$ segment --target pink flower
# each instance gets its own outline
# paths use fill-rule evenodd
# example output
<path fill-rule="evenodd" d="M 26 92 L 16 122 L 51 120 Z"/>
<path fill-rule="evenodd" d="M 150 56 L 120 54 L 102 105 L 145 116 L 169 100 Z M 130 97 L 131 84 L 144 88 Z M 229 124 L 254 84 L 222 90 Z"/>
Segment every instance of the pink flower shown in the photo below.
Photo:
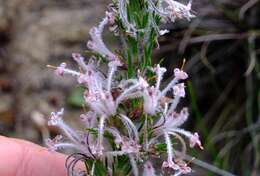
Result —
<path fill-rule="evenodd" d="M 163 1 L 167 4 L 165 8 L 163 9 L 162 10 L 162 17 L 164 18 L 168 18 L 173 22 L 175 22 L 176 19 L 185 19 L 190 20 L 190 19 L 195 17 L 191 12 L 191 8 L 192 0 L 190 0 L 188 4 L 186 5 L 183 4 L 177 1 L 173 0 L 161 0 Z"/>
<path fill-rule="evenodd" d="M 167 71 L 166 68 L 162 67 L 158 64 L 157 63 L 156 67 L 152 68 L 152 72 L 153 70 L 157 75 L 158 77 L 158 74 L 162 74 L 166 72 Z"/>
<path fill-rule="evenodd" d="M 81 121 L 85 124 L 86 128 L 90 128 L 94 127 L 94 126 L 97 121 L 97 116 L 95 112 L 91 111 L 88 112 L 84 114 L 81 114 L 80 117 Z"/>
<path fill-rule="evenodd" d="M 192 171 L 190 167 L 188 167 L 187 163 L 186 163 L 183 161 L 178 161 L 177 164 L 179 165 L 180 171 L 182 174 L 187 174 L 192 172 L 190 171 Z"/>
<path fill-rule="evenodd" d="M 188 110 L 187 108 L 183 108 L 180 113 L 175 112 L 175 111 L 168 113 L 167 114 L 165 117 L 167 119 L 165 119 L 166 121 L 162 127 L 166 128 L 164 129 L 169 129 L 169 130 L 173 128 L 175 128 L 181 126 L 188 118 L 188 114 L 189 116 Z M 160 121 L 156 124 L 158 125 L 162 123 L 162 119 L 160 119 Z"/>
<path fill-rule="evenodd" d="M 139 77 L 139 82 L 141 90 L 142 89 L 147 88 L 149 85 L 145 79 L 141 77 Z"/>
<path fill-rule="evenodd" d="M 199 140 L 199 136 L 197 132 L 195 133 L 192 135 L 191 135 L 189 139 L 190 143 L 190 147 L 195 147 L 196 145 L 200 147 L 199 148 L 203 150 L 203 148 L 201 144 L 201 141 Z"/>
<path fill-rule="evenodd" d="M 156 176 L 154 167 L 153 166 L 151 161 L 147 161 L 144 166 L 144 169 L 143 176 Z"/>
<path fill-rule="evenodd" d="M 73 59 L 77 62 L 84 62 L 84 57 L 82 57 L 80 53 L 72 53 L 72 55 Z"/>
<path fill-rule="evenodd" d="M 174 170 L 179 170 L 180 169 L 179 165 L 177 165 L 174 161 L 170 160 L 166 161 L 164 161 L 162 165 L 163 168 L 170 168 Z"/>
<path fill-rule="evenodd" d="M 158 95 L 156 90 L 153 86 L 148 88 L 143 91 L 144 97 L 143 95 L 144 99 L 144 111 L 149 114 L 155 114 L 158 107 L 158 103 L 159 103 L 158 99 Z"/>
<path fill-rule="evenodd" d="M 92 154 L 95 155 L 99 157 L 103 155 L 103 153 L 104 147 L 100 145 L 90 145 L 90 149 Z"/>
<path fill-rule="evenodd" d="M 63 76 L 65 74 L 69 74 L 75 76 L 79 76 L 80 74 L 79 72 L 65 68 L 67 67 L 67 64 L 66 63 L 62 63 L 57 67 L 56 67 L 55 72 L 55 74 L 59 76 Z M 54 66 L 47 65 L 49 66 L 47 67 L 55 68 Z"/>
<path fill-rule="evenodd" d="M 102 34 L 105 26 L 108 24 L 109 20 L 111 20 L 111 15 L 107 16 L 100 22 L 99 26 L 91 28 L 90 32 L 89 33 L 91 37 L 91 40 L 87 42 L 87 47 L 95 52 L 97 52 L 98 53 L 104 57 L 109 61 L 115 60 L 119 60 L 118 56 L 117 56 L 108 49 L 104 42 L 102 38 Z"/>
<path fill-rule="evenodd" d="M 181 84 L 178 84 L 173 87 L 174 95 L 180 97 L 185 97 L 185 88 L 184 83 L 179 83 Z"/>
<path fill-rule="evenodd" d="M 58 125 L 61 120 L 62 122 L 62 117 L 64 112 L 64 108 L 63 108 L 58 112 L 52 112 L 51 115 L 50 120 L 49 118 L 48 125 L 50 126 L 54 126 Z"/>
<path fill-rule="evenodd" d="M 88 80 L 89 80 L 87 75 L 85 74 L 79 74 L 81 75 L 77 78 L 79 79 L 77 80 L 79 84 L 84 84 L 88 82 Z"/>
<path fill-rule="evenodd" d="M 135 141 L 125 137 L 122 142 L 121 149 L 124 153 L 129 154 L 135 154 L 139 153 L 139 152 L 141 148 L 141 146 Z"/>
<path fill-rule="evenodd" d="M 160 67 L 159 63 L 155 68 L 152 68 L 152 71 L 156 73 L 156 85 L 154 86 L 150 86 L 149 88 L 149 84 L 144 80 L 143 79 L 144 84 L 142 92 L 144 100 L 144 112 L 145 112 L 149 114 L 155 114 L 159 107 L 160 93 L 160 87 L 161 81 L 163 77 L 163 75 L 166 71 L 167 70 L 163 67 Z"/>
<path fill-rule="evenodd" d="M 66 63 L 61 63 L 60 66 L 59 65 L 55 71 L 56 75 L 61 76 L 63 76 L 67 65 Z"/>
<path fill-rule="evenodd" d="M 115 18 L 116 18 L 114 13 L 112 12 L 110 12 L 106 11 L 106 16 L 108 19 L 109 24 L 112 25 L 115 23 Z"/>
<path fill-rule="evenodd" d="M 54 139 L 49 139 L 49 138 L 45 140 L 45 142 L 47 146 L 49 151 L 53 152 L 57 150 L 58 150 L 58 148 L 57 144 L 62 140 L 62 136 L 61 135 L 57 135 Z"/>
<path fill-rule="evenodd" d="M 176 127 L 180 126 L 187 120 L 189 115 L 188 110 L 188 108 L 183 108 L 179 114 L 176 114 L 174 121 L 175 121 L 174 124 Z"/>
<path fill-rule="evenodd" d="M 184 80 L 188 78 L 188 74 L 182 70 L 181 70 L 177 68 L 175 69 L 174 70 L 174 76 L 179 80 Z"/>
<path fill-rule="evenodd" d="M 181 172 L 184 174 L 192 173 L 190 172 L 192 171 L 190 167 L 186 166 L 181 166 L 183 167 L 180 167 Z"/>

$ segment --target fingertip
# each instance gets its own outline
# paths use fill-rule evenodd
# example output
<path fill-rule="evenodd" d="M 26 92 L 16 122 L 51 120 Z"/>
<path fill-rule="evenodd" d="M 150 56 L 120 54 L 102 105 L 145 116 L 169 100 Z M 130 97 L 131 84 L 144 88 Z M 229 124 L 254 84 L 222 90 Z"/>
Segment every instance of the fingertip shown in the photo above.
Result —
<path fill-rule="evenodd" d="M 19 162 L 17 162 L 21 160 L 22 153 L 22 149 L 21 146 L 16 144 L 12 141 L 7 139 L 6 137 L 0 136 L 0 175 L 12 176 L 16 174 L 16 170 L 19 166 Z M 11 168 L 13 169 L 10 169 Z"/>
<path fill-rule="evenodd" d="M 0 175 L 9 176 L 47 176 L 45 175 L 52 176 L 66 176 L 66 170 L 64 165 L 66 156 L 58 153 L 51 153 L 45 148 L 29 142 L 17 139 L 8 138 L 0 136 Z"/>

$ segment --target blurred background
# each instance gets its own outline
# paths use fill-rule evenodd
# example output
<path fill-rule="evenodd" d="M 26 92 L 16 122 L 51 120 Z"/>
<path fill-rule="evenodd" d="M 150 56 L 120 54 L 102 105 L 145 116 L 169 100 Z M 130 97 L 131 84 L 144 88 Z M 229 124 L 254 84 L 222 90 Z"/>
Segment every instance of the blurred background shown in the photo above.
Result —
<path fill-rule="evenodd" d="M 210 166 L 215 166 L 236 175 L 255 176 L 260 175 L 260 56 L 260 0 L 194 0 L 193 7 L 197 17 L 190 22 L 183 21 L 165 26 L 172 31 L 168 34 L 160 38 L 161 49 L 154 51 L 155 62 L 164 57 L 162 65 L 169 68 L 165 81 L 172 75 L 174 67 L 180 67 L 184 57 L 187 61 L 185 67 L 190 76 L 186 89 L 188 96 L 182 103 L 189 107 L 191 115 L 185 126 L 192 131 L 198 131 L 201 135 L 205 151 L 190 150 L 190 154 L 203 161 Z M 41 144 L 44 138 L 49 135 L 48 131 L 55 135 L 56 130 L 46 127 L 46 121 L 51 111 L 55 111 L 65 106 L 66 112 L 66 118 L 69 123 L 76 126 L 77 117 L 82 111 L 82 88 L 75 86 L 76 81 L 70 77 L 59 78 L 54 75 L 52 70 L 45 68 L 47 64 L 56 65 L 65 61 L 72 67 L 76 67 L 71 58 L 71 52 L 83 52 L 86 48 L 85 44 L 88 38 L 88 30 L 103 17 L 105 8 L 109 1 L 101 0 L 13 0 L 0 0 L 0 135 L 22 138 Z M 218 175 L 203 168 L 195 168 L 197 175 Z M 112 48 L 118 44 L 112 36 L 106 36 L 108 45 Z"/>

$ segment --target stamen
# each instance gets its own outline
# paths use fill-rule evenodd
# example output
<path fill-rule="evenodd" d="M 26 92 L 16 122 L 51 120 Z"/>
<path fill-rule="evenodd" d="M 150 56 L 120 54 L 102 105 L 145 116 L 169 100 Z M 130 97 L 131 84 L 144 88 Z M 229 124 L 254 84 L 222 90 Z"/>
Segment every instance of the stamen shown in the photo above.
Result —
<path fill-rule="evenodd" d="M 147 79 L 149 81 L 156 80 L 157 75 L 156 77 L 156 75 Z"/>
<path fill-rule="evenodd" d="M 47 68 L 56 69 L 57 69 L 57 67 L 52 65 L 46 65 Z"/>
<path fill-rule="evenodd" d="M 191 160 L 186 163 L 187 165 L 187 166 L 193 162 L 191 161 L 193 161 L 197 158 L 193 157 Z"/>
<path fill-rule="evenodd" d="M 182 64 L 181 70 L 183 70 L 186 63 L 186 58 L 184 58 Z"/>

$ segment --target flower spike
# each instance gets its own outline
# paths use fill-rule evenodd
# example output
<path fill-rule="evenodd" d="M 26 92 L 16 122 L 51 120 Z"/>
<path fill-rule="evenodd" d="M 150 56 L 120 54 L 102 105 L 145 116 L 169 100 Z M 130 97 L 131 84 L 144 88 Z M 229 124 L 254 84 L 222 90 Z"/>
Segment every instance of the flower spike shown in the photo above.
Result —
<path fill-rule="evenodd" d="M 151 68 L 152 60 L 146 60 L 152 57 L 152 50 L 156 45 L 159 36 L 168 33 L 168 29 L 160 30 L 159 25 L 160 21 L 175 21 L 180 18 L 189 20 L 194 17 L 191 7 L 191 0 L 186 5 L 174 0 L 147 0 L 143 1 L 133 0 L 115 0 L 99 24 L 89 30 L 90 39 L 87 43 L 87 48 L 96 54 L 89 59 L 84 57 L 79 53 L 72 53 L 72 58 L 77 64 L 80 71 L 70 70 L 65 62 L 56 67 L 52 66 L 47 66 L 56 70 L 55 74 L 60 76 L 69 75 L 76 77 L 76 83 L 84 88 L 84 112 L 79 117 L 83 129 L 79 130 L 67 124 L 63 118 L 64 108 L 57 112 L 52 112 L 47 125 L 58 127 L 63 135 L 59 135 L 52 139 L 46 139 L 45 143 L 51 152 L 67 149 L 77 152 L 67 158 L 72 160 L 66 163 L 69 176 L 86 174 L 93 175 L 99 172 L 103 175 L 116 175 L 113 162 L 118 160 L 122 155 L 122 162 L 131 166 L 131 171 L 123 174 L 139 176 L 140 168 L 143 176 L 151 176 L 162 175 L 165 170 L 170 171 L 171 175 L 177 176 L 190 173 L 192 171 L 189 165 L 176 156 L 175 149 L 171 138 L 175 137 L 180 144 L 181 153 L 185 154 L 187 148 L 184 138 L 188 139 L 190 147 L 198 146 L 203 149 L 197 132 L 193 133 L 185 130 L 181 126 L 188 120 L 189 113 L 187 108 L 178 107 L 181 98 L 185 97 L 185 81 L 188 77 L 187 73 L 183 71 L 183 67 L 174 69 L 173 75 L 169 83 L 164 86 L 162 82 L 167 69 L 158 64 Z M 106 46 L 102 34 L 107 27 L 120 37 L 124 50 L 115 53 Z M 155 145 L 165 143 L 167 159 L 159 156 Z M 161 158 L 162 172 L 157 171 L 151 163 L 154 156 Z M 80 161 L 86 162 L 86 171 L 75 171 L 75 165 Z M 126 69 L 130 69 L 132 63 L 132 74 Z M 136 47 L 130 46 L 134 43 Z"/>

